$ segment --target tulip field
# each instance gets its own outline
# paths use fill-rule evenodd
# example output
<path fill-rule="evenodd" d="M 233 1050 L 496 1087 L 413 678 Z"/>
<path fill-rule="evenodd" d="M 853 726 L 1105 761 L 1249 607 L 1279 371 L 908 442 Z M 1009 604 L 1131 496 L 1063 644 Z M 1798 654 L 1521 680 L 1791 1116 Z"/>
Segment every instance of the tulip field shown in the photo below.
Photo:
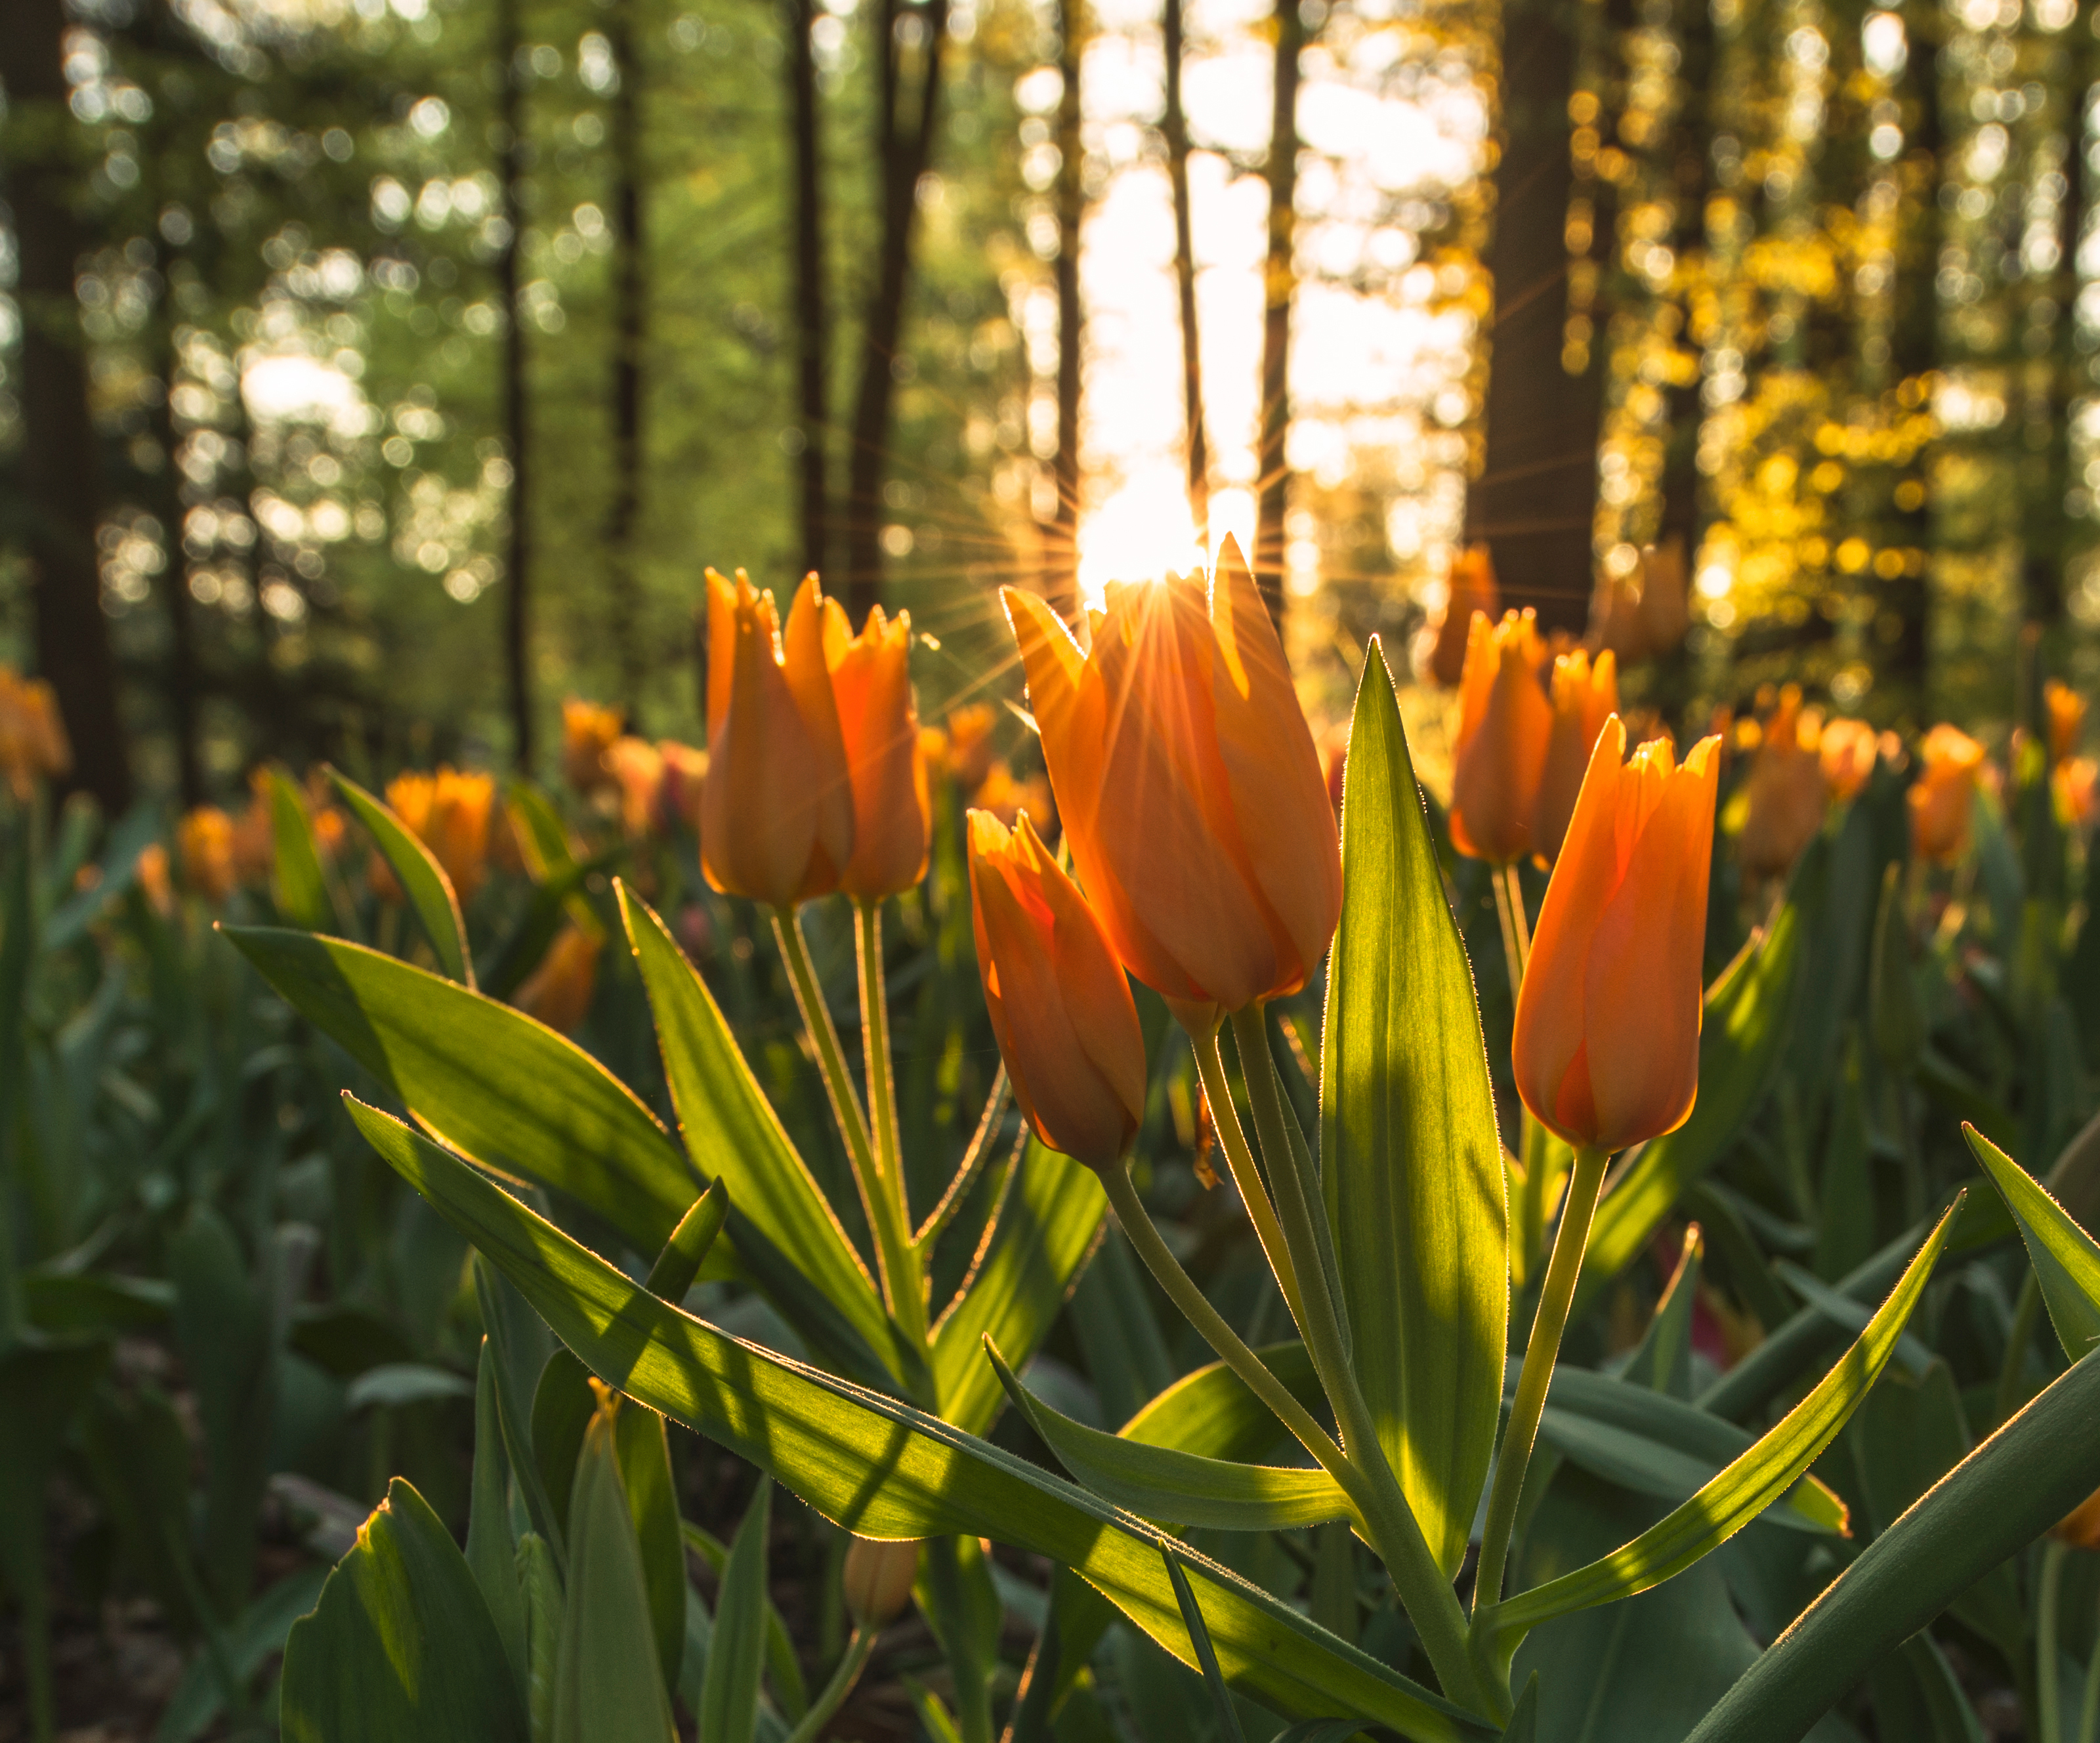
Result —
<path fill-rule="evenodd" d="M 911 620 L 708 573 L 707 697 L 695 746 L 627 735 L 619 711 L 571 699 L 554 783 L 445 766 L 373 777 L 263 764 L 245 810 L 107 819 L 61 792 L 70 750 L 41 687 L 7 673 L 0 699 L 0 1153 L 11 1222 L 0 1277 L 0 1560 L 7 1736 L 527 1743 L 811 1743 L 816 1739 L 1712 1743 L 2096 1743 L 2100 1721 L 2100 962 L 2084 700 L 2036 671 L 2031 718 L 1995 749 L 1944 722 L 1913 739 L 1815 710 L 1790 688 L 1687 730 L 1621 708 L 1610 649 L 1550 646 L 1528 615 L 1469 609 L 1452 685 L 1372 639 L 1349 714 L 1316 730 L 1263 601 L 1229 539 L 1211 574 L 1115 586 L 1077 622 L 1021 589 L 1004 595 L 1022 703 L 919 717 Z"/>

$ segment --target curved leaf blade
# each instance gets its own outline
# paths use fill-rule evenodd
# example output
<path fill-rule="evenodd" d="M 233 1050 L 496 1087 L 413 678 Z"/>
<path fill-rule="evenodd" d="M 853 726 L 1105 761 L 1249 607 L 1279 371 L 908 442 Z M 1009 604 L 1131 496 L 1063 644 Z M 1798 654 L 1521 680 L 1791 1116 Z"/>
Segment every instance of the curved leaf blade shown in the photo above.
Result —
<path fill-rule="evenodd" d="M 1851 1352 L 1776 1427 L 1682 1506 L 1613 1554 L 1524 1592 L 1496 1607 L 1493 1626 L 1506 1642 L 1552 1617 L 1635 1595 L 1689 1568 L 1751 1521 L 1797 1483 L 1844 1424 L 1888 1361 L 1930 1274 L 1959 1207 L 1947 1212 Z"/>
<path fill-rule="evenodd" d="M 1237 1463 L 1150 1445 L 1089 1427 L 1052 1409 L 1026 1388 L 988 1336 L 983 1348 L 1006 1393 L 1075 1480 L 1114 1504 L 1155 1523 L 1229 1530 L 1259 1531 L 1291 1529 L 1352 1517 L 1352 1511 L 1338 1484 L 1326 1471 Z"/>
<path fill-rule="evenodd" d="M 335 917 L 302 797 L 282 770 L 272 765 L 267 771 L 274 849 L 273 894 L 279 911 L 292 923 L 310 931 L 329 930 Z"/>
<path fill-rule="evenodd" d="M 611 1383 L 765 1468 L 832 1520 L 862 1534 L 896 1539 L 953 1534 L 991 1537 L 1044 1555 L 1079 1573 L 1170 1652 L 1193 1666 L 1194 1654 L 1158 1552 L 1162 1534 L 1066 1482 L 901 1402 L 728 1336 L 658 1300 L 453 1156 L 395 1119 L 350 1099 L 349 1110 L 369 1143 L 518 1287 L 566 1343 Z M 1386 1724 L 1416 1743 L 1484 1743 L 1493 1733 L 1468 1715 L 1319 1628 L 1286 1604 L 1207 1559 L 1182 1552 L 1225 1674 L 1248 1694 L 1288 1714 L 1333 1714 L 1339 1706 Z"/>
<path fill-rule="evenodd" d="M 394 875 L 429 941 L 445 978 L 472 987 L 474 983 L 464 920 L 453 886 L 447 873 L 422 842 L 382 801 L 336 770 L 329 770 L 338 792 L 368 832 Z"/>
<path fill-rule="evenodd" d="M 2002 1196 L 2021 1233 L 2051 1320 L 2067 1357 L 2076 1363 L 2100 1343 L 2100 1247 L 2046 1189 L 1972 1125 L 1964 1125 L 1964 1133 L 1974 1154 Z"/>
<path fill-rule="evenodd" d="M 1349 1323 L 1358 1330 L 1352 1361 L 1382 1444 L 1433 1555 L 1448 1576 L 1462 1563 L 1498 1426 L 1509 1308 L 1507 1202 L 1502 1149 L 1471 966 L 1449 907 L 1383 653 L 1374 639 L 1367 654 L 1352 722 L 1343 819 L 1343 899 L 1330 965 L 1321 1085 L 1321 1175 Z"/>
<path fill-rule="evenodd" d="M 702 1180 L 723 1179 L 735 1215 L 752 1225 L 839 1311 L 871 1349 L 885 1352 L 893 1345 L 892 1329 L 873 1282 L 836 1216 L 758 1085 L 712 996 L 656 914 L 620 880 L 615 884 L 622 919 L 655 1016 L 660 1046 L 685 1149 Z"/>
<path fill-rule="evenodd" d="M 1693 1732 L 1686 1743 L 1794 1743 L 1886 1653 L 1915 1634 L 1952 1600 L 2052 1526 L 2100 1485 L 2100 1446 L 2091 1430 L 2100 1406 L 2100 1361 L 2089 1356 L 2076 1362 L 1916 1503 L 1860 1556 L 1759 1658 Z"/>
<path fill-rule="evenodd" d="M 1239 1463 L 1254 1462 L 1289 1436 L 1274 1415 L 1240 1377 L 1221 1361 L 1215 1361 L 1176 1381 L 1137 1411 L 1119 1430 L 1121 1436 L 1145 1444 Z M 1316 1413 L 1325 1409 L 1324 1397 L 1307 1347 L 1295 1339 L 1262 1347 L 1255 1352 L 1298 1401 Z"/>
<path fill-rule="evenodd" d="M 393 1092 L 420 1123 L 482 1165 L 567 1194 L 610 1222 L 645 1255 L 654 1256 L 701 1189 L 684 1157 L 642 1103 L 587 1052 L 534 1020 L 455 982 L 348 942 L 276 929 L 225 928 L 226 935 L 285 998 Z"/>

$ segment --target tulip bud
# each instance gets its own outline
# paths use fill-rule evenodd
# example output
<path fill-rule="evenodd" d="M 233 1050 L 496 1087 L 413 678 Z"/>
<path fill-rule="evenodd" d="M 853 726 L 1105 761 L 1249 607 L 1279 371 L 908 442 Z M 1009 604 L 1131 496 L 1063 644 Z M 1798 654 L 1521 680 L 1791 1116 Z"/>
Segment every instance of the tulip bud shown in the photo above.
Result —
<path fill-rule="evenodd" d="M 1542 1123 L 1574 1145 L 1613 1151 L 1677 1128 L 1690 1114 L 1696 1093 L 1707 890 L 1718 768 L 1718 739 L 1703 739 L 1679 768 L 1666 740 L 1645 744 L 1622 766 L 1626 728 L 1614 716 L 1599 735 L 1542 907 L 1516 1007 L 1512 1052 L 1516 1082 L 1525 1104 Z"/>
<path fill-rule="evenodd" d="M 588 1013 L 594 995 L 596 970 L 603 940 L 570 924 L 555 937 L 538 966 L 516 991 L 513 1001 L 516 1008 L 560 1033 L 572 1033 Z"/>
<path fill-rule="evenodd" d="M 990 813 L 974 810 L 968 815 L 968 852 L 977 955 L 988 1008 L 1017 1101 L 1042 1142 L 1092 1167 L 1105 1166 L 1122 1156 L 1142 1120 L 1146 1087 L 1145 1044 L 1124 973 L 1097 918 L 1073 880 L 1056 864 L 1024 814 L 1012 833 Z"/>
<path fill-rule="evenodd" d="M 1555 659 L 1552 678 L 1552 724 L 1532 821 L 1532 845 L 1540 860 L 1550 863 L 1560 850 L 1592 750 L 1606 721 L 1617 710 L 1616 657 L 1608 649 L 1599 652 L 1593 663 L 1586 651 L 1578 649 Z"/>
<path fill-rule="evenodd" d="M 910 622 L 908 613 L 887 621 L 880 604 L 873 607 L 858 638 L 851 636 L 845 611 L 833 601 L 827 601 L 823 617 L 823 649 L 845 752 L 854 811 L 854 850 L 838 886 L 854 897 L 874 901 L 912 888 L 924 876 L 931 838 L 931 789 L 920 748 L 920 734 L 909 674 Z"/>
<path fill-rule="evenodd" d="M 1820 754 L 1820 716 L 1802 708 L 1799 686 L 1789 684 L 1781 693 L 1777 708 L 1767 722 L 1751 767 L 1747 786 L 1747 812 L 1737 845 L 1740 863 L 1754 878 L 1780 876 L 1789 869 L 1822 825 L 1829 800 Z"/>
<path fill-rule="evenodd" d="M 1061 620 L 1039 598 L 1008 588 L 1004 595 L 1026 670 L 1030 697 L 1067 841 L 1101 924 L 1124 964 L 1199 1022 L 1202 1008 L 1232 1010 L 1298 989 L 1326 953 L 1339 918 L 1341 889 L 1339 834 L 1317 752 L 1277 635 L 1232 539 L 1223 545 L 1207 601 L 1200 576 L 1112 587 L 1083 655 Z"/>
<path fill-rule="evenodd" d="M 11 668 L 0 664 L 0 777 L 4 777 L 19 801 L 28 802 L 36 779 L 64 774 L 71 766 L 71 753 L 52 686 L 44 680 L 21 680 Z"/>
<path fill-rule="evenodd" d="M 191 893 L 214 904 L 224 903 L 237 885 L 233 857 L 234 825 L 231 818 L 222 808 L 206 805 L 192 809 L 181 819 L 177 830 L 177 847 L 183 886 Z"/>
<path fill-rule="evenodd" d="M 957 707 L 946 717 L 946 772 L 966 792 L 974 791 L 987 777 L 998 752 L 993 735 L 998 713 L 990 704 L 977 703 Z"/>
<path fill-rule="evenodd" d="M 712 887 L 783 908 L 835 889 L 854 853 L 854 807 L 844 740 L 823 646 L 822 595 L 814 574 L 798 589 L 783 638 L 772 594 L 754 589 L 741 570 L 733 582 L 709 569 L 708 764 L 702 796 L 702 866 Z"/>
<path fill-rule="evenodd" d="M 2053 678 L 2044 686 L 2044 708 L 2051 760 L 2059 762 L 2071 756 L 2078 747 L 2088 707 L 2085 699 L 2070 686 Z"/>
<path fill-rule="evenodd" d="M 1538 679 L 1547 652 L 1536 630 L 1533 613 L 1507 612 L 1498 624 L 1477 616 L 1474 620 L 1461 686 L 1461 713 L 1456 742 L 1450 826 L 1453 844 L 1460 853 L 1499 864 L 1511 862 L 1532 849 L 1532 827 L 1554 726 L 1554 711 Z"/>
<path fill-rule="evenodd" d="M 174 903 L 170 879 L 169 855 L 165 845 L 156 841 L 142 849 L 135 863 L 138 885 L 155 911 L 165 918 L 173 913 Z"/>
<path fill-rule="evenodd" d="M 1453 561 L 1447 584 L 1447 598 L 1436 629 L 1428 665 L 1436 682 L 1447 689 L 1461 682 L 1469 645 L 1471 624 L 1476 615 L 1484 615 L 1492 622 L 1500 612 L 1500 594 L 1489 547 L 1476 543 L 1461 552 Z"/>
<path fill-rule="evenodd" d="M 620 708 L 599 705 L 580 698 L 569 697 L 562 704 L 562 772 L 568 784 L 579 793 L 589 796 L 608 788 L 612 779 L 605 756 L 624 730 L 624 712 Z"/>
<path fill-rule="evenodd" d="M 2100 812 L 2100 764 L 2089 757 L 2068 757 L 2058 763 L 2051 773 L 2056 808 L 2060 822 L 2069 830 L 2084 831 Z"/>
<path fill-rule="evenodd" d="M 665 772 L 664 755 L 657 747 L 633 736 L 621 736 L 604 752 L 604 766 L 617 796 L 623 832 L 631 841 L 646 837 L 659 824 L 660 794 Z"/>
<path fill-rule="evenodd" d="M 880 1630 L 900 1616 L 911 1601 L 920 1557 L 920 1540 L 885 1541 L 855 1536 L 846 1551 L 842 1573 L 843 1594 L 849 1613 L 858 1628 Z"/>
<path fill-rule="evenodd" d="M 1878 737 L 1866 721 L 1842 717 L 1824 721 L 1817 748 L 1822 774 L 1831 800 L 1841 805 L 1851 802 L 1871 777 L 1878 757 Z"/>
<path fill-rule="evenodd" d="M 1913 849 L 1921 858 L 1945 863 L 1957 858 L 1967 843 L 1970 814 L 1985 753 L 1982 745 L 1953 726 L 1941 723 L 1928 732 L 1921 748 L 1922 768 L 1908 795 Z"/>

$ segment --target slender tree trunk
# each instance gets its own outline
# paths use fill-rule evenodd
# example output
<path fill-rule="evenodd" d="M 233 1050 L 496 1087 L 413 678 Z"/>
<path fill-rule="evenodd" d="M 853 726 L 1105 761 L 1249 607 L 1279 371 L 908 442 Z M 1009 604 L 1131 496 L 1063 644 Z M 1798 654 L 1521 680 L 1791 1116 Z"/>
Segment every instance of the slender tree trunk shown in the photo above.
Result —
<path fill-rule="evenodd" d="M 519 0 L 496 0 L 495 46 L 499 66 L 501 208 L 508 233 L 496 263 L 499 293 L 505 315 L 505 345 L 502 369 L 505 441 L 511 471 L 506 576 L 505 651 L 514 762 L 522 771 L 532 768 L 534 749 L 534 717 L 529 661 L 532 543 L 527 356 L 519 285 L 523 218 L 520 185 L 524 171 L 523 114 L 518 64 L 520 46 Z"/>
<path fill-rule="evenodd" d="M 62 70 L 61 40 L 66 21 L 62 0 L 14 0 L 0 24 L 0 77 L 8 96 L 10 146 L 5 188 L 13 214 L 22 333 L 19 393 L 25 432 L 21 463 L 38 664 L 55 692 L 74 756 L 73 780 L 113 814 L 128 807 L 133 787 L 118 712 L 115 665 L 100 600 L 96 538 L 103 490 L 73 280 L 82 241 L 71 210 L 63 146 L 73 132 Z"/>
<path fill-rule="evenodd" d="M 1302 52 L 1307 37 L 1299 0 L 1276 0 L 1273 130 L 1266 173 L 1269 198 L 1268 248 L 1264 272 L 1264 314 L 1258 466 L 1257 525 L 1251 566 L 1272 618 L 1281 626 L 1284 611 L 1283 576 L 1289 493 L 1286 440 L 1290 421 L 1289 370 L 1291 311 L 1295 289 L 1295 204 L 1299 137 L 1295 121 Z"/>
<path fill-rule="evenodd" d="M 200 753 L 198 713 L 200 681 L 195 645 L 195 611 L 190 588 L 190 566 L 184 544 L 183 521 L 186 512 L 173 402 L 179 371 L 172 307 L 163 306 L 158 321 L 163 392 L 153 417 L 154 436 L 162 452 L 162 464 L 156 480 L 158 514 L 165 527 L 166 566 L 161 579 L 170 637 L 166 684 L 170 724 L 175 746 L 179 796 L 186 810 L 202 803 L 205 795 Z M 165 279 L 173 263 L 164 255 L 160 267 Z M 172 283 L 164 285 L 163 298 L 172 299 Z"/>
<path fill-rule="evenodd" d="M 1601 317 L 1582 373 L 1569 375 L 1562 358 L 1567 300 L 1566 215 L 1573 184 L 1567 113 L 1577 68 L 1577 37 L 1556 0 L 1511 0 L 1505 11 L 1501 152 L 1493 178 L 1496 204 L 1493 236 L 1484 259 L 1494 292 L 1483 470 L 1468 492 L 1466 539 L 1489 545 L 1506 603 L 1536 608 L 1542 628 L 1583 630 L 1591 586 L 1595 512 L 1605 351 Z M 1600 214 L 1596 234 L 1609 234 Z"/>
<path fill-rule="evenodd" d="M 802 433 L 800 514 L 805 571 L 821 573 L 827 567 L 827 441 L 828 426 L 821 134 L 812 30 L 816 18 L 814 0 L 784 0 L 790 90 L 789 119 L 795 172 L 795 295 Z"/>
<path fill-rule="evenodd" d="M 610 107 L 611 143 L 615 179 L 612 203 L 614 230 L 613 482 L 607 527 L 607 554 L 613 620 L 617 633 L 629 730 L 639 732 L 647 663 L 636 546 L 644 485 L 642 358 L 646 329 L 644 200 L 639 63 L 633 51 L 633 0 L 614 0 L 605 21 L 617 78 Z"/>
<path fill-rule="evenodd" d="M 858 621 L 880 596 L 884 571 L 882 545 L 883 496 L 896 384 L 900 371 L 899 340 L 909 280 L 919 183 L 929 167 L 938 121 L 942 52 L 946 34 L 948 0 L 929 0 L 923 9 L 885 0 L 876 8 L 877 93 L 877 170 L 883 220 L 876 275 L 863 324 L 861 365 L 853 425 L 846 511 L 846 592 L 851 616 Z M 917 20 L 923 67 L 912 113 L 902 115 L 902 84 L 898 24 L 907 17 Z"/>
<path fill-rule="evenodd" d="M 1163 0 L 1162 28 L 1165 70 L 1165 98 L 1162 130 L 1167 150 L 1176 224 L 1175 263 L 1182 345 L 1188 486 L 1192 517 L 1198 539 L 1207 545 L 1209 533 L 1208 463 L 1202 395 L 1191 201 L 1188 174 L 1189 137 L 1182 95 L 1182 73 L 1185 55 L 1184 0 Z"/>
<path fill-rule="evenodd" d="M 1076 536 L 1080 482 L 1079 450 L 1082 400 L 1083 319 L 1079 273 L 1084 198 L 1080 94 L 1081 68 L 1086 27 L 1085 0 L 1060 0 L 1060 64 L 1063 82 L 1056 135 L 1061 158 L 1056 193 L 1059 243 L 1054 274 L 1060 321 L 1057 382 L 1057 441 L 1052 464 L 1057 504 L 1047 538 L 1043 595 L 1066 617 L 1075 616 L 1079 601 Z"/>

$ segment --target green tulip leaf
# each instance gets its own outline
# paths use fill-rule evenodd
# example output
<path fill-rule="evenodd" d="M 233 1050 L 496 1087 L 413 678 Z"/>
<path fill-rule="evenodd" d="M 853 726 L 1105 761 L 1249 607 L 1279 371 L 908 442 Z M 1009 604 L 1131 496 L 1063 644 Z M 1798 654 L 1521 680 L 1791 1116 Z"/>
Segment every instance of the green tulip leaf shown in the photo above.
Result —
<path fill-rule="evenodd" d="M 338 794 L 373 837 L 430 942 L 444 977 L 471 988 L 475 982 L 461 907 L 449 876 L 431 852 L 382 801 L 338 771 L 329 770 Z"/>
<path fill-rule="evenodd" d="M 1105 1499 L 1154 1523 L 1244 1531 L 1286 1529 L 1352 1517 L 1352 1509 L 1338 1484 L 1326 1472 L 1231 1462 L 1154 1445 L 1093 1429 L 1057 1412 L 1027 1390 L 987 1336 L 984 1348 L 1005 1392 L 1074 1479 Z"/>
<path fill-rule="evenodd" d="M 1963 1128 L 1972 1151 L 1992 1180 L 2019 1228 L 2052 1322 L 2067 1357 L 2075 1363 L 2091 1351 L 2100 1339 L 2100 1247 L 2042 1186 L 1972 1125 Z"/>
<path fill-rule="evenodd" d="M 1135 1414 L 1119 1432 L 1122 1436 L 1140 1443 L 1241 1463 L 1255 1462 L 1289 1436 L 1272 1411 L 1229 1366 L 1219 1360 L 1192 1371 L 1162 1391 Z M 1316 1413 L 1325 1409 L 1325 1400 L 1308 1352 L 1301 1342 L 1295 1340 L 1262 1347 L 1255 1352 L 1298 1401 Z"/>
<path fill-rule="evenodd" d="M 1158 1531 L 1031 1464 L 889 1397 L 729 1336 L 660 1300 L 531 1211 L 463 1161 L 395 1119 L 349 1098 L 351 1116 L 380 1154 L 516 1285 L 556 1332 L 605 1380 L 770 1472 L 832 1521 L 864 1535 L 898 1539 L 960 1534 L 995 1538 L 1074 1569 L 1182 1662 L 1193 1665 L 1194 1653 L 1160 1557 Z M 1470 1716 L 1305 1619 L 1289 1605 L 1193 1551 L 1183 1557 L 1224 1671 L 1244 1692 L 1287 1714 L 1333 1714 L 1339 1708 L 1388 1725 L 1415 1743 L 1481 1743 L 1493 1734 Z"/>
<path fill-rule="evenodd" d="M 329 930 L 335 916 L 302 794 L 282 770 L 273 766 L 267 771 L 274 845 L 274 898 L 280 913 L 290 922 L 309 931 Z"/>
<path fill-rule="evenodd" d="M 767 1617 L 766 1554 L 771 1496 L 770 1483 L 762 1479 L 735 1536 L 723 1571 L 697 1718 L 700 1736 L 727 1743 L 749 1743 L 756 1724 L 765 1658 Z"/>
<path fill-rule="evenodd" d="M 1471 967 L 1449 906 L 1383 653 L 1374 639 L 1367 653 L 1352 727 L 1343 821 L 1343 897 L 1330 963 L 1321 1089 L 1321 1174 L 1348 1322 L 1357 1331 L 1352 1364 L 1383 1445 L 1431 1551 L 1448 1577 L 1459 1568 L 1489 1466 L 1498 1423 L 1509 1313 L 1507 1211 L 1501 1141 Z"/>

